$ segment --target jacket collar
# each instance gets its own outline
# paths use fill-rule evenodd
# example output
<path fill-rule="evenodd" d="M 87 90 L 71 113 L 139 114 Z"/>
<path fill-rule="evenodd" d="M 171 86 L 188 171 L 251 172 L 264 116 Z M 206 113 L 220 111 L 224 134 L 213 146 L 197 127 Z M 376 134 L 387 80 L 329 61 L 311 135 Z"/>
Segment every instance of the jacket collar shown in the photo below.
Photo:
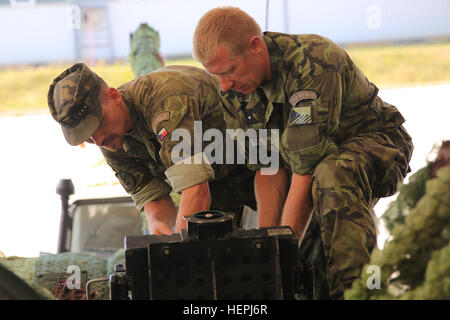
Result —
<path fill-rule="evenodd" d="M 270 82 L 272 91 L 270 101 L 273 103 L 286 103 L 286 100 L 284 86 L 285 76 L 282 72 L 284 63 L 281 50 L 273 38 L 274 33 L 270 32 L 264 32 L 264 40 L 267 46 L 269 52 L 271 73 L 271 80 Z"/>

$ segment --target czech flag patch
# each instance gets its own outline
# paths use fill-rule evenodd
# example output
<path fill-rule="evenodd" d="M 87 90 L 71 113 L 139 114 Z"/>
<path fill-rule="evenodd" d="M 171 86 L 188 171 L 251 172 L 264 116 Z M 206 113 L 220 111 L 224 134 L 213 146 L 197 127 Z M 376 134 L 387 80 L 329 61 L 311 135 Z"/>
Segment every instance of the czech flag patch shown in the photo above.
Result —
<path fill-rule="evenodd" d="M 162 128 L 158 133 L 157 135 L 158 139 L 162 142 L 165 138 L 167 136 L 168 132 L 165 128 Z"/>

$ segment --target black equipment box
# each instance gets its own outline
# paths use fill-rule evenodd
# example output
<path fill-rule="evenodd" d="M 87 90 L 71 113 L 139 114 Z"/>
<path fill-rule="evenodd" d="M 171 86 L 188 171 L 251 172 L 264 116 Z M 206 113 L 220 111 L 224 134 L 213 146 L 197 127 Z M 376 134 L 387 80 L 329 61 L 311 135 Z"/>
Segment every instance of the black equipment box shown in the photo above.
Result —
<path fill-rule="evenodd" d="M 232 215 L 216 211 L 205 211 L 186 217 L 189 229 L 176 234 L 161 236 L 150 235 L 144 236 L 130 236 L 125 238 L 125 271 L 125 275 L 114 274 L 110 276 L 111 299 L 131 299 L 135 300 L 150 299 L 162 300 L 171 299 L 187 299 L 191 300 L 202 299 L 214 300 L 231 299 L 294 299 L 295 289 L 295 278 L 298 250 L 298 240 L 289 227 L 276 227 L 247 230 L 241 229 L 233 230 Z"/>

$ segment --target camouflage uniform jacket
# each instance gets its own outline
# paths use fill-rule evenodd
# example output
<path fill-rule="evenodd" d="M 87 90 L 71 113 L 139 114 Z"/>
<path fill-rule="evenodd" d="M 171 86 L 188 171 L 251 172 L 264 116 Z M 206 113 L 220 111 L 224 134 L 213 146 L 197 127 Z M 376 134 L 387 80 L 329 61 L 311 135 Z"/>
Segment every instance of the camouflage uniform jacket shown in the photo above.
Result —
<path fill-rule="evenodd" d="M 222 179 L 236 166 L 211 163 L 204 161 L 192 161 L 192 164 L 174 163 L 171 154 L 174 147 L 180 142 L 176 139 L 172 139 L 172 134 L 175 129 L 185 129 L 191 136 L 191 146 L 193 146 L 194 128 L 194 121 L 201 121 L 203 131 L 212 128 L 219 129 L 224 135 L 226 126 L 220 106 L 217 80 L 201 69 L 183 66 L 169 66 L 145 75 L 123 85 L 118 89 L 128 109 L 134 125 L 132 130 L 124 136 L 124 142 L 121 150 L 114 152 L 101 148 L 103 155 L 121 183 L 134 200 L 137 208 L 141 211 L 146 202 L 156 199 L 173 191 L 178 192 L 194 185 L 213 179 Z"/>
<path fill-rule="evenodd" d="M 382 101 L 378 96 L 378 88 L 366 78 L 343 49 L 331 41 L 318 35 L 296 35 L 268 32 L 264 32 L 264 40 L 269 50 L 271 71 L 271 82 L 258 88 L 252 93 L 246 96 L 237 92 L 231 91 L 221 94 L 224 103 L 226 119 L 238 120 L 242 129 L 280 128 L 280 153 L 285 166 L 297 174 L 312 174 L 318 163 L 327 156 L 336 153 L 340 144 L 347 139 L 363 132 L 379 131 L 389 128 L 399 127 L 405 120 L 395 107 Z"/>

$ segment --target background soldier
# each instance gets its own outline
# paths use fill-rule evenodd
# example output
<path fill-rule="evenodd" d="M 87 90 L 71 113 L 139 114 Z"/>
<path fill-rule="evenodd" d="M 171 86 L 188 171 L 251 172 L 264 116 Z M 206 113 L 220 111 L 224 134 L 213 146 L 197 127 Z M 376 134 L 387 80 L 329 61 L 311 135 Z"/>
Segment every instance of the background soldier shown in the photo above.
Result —
<path fill-rule="evenodd" d="M 218 76 L 223 94 L 225 115 L 237 121 L 243 129 L 277 128 L 281 130 L 280 151 L 285 167 L 273 176 L 256 173 L 255 188 L 259 211 L 259 226 L 290 225 L 302 241 L 301 254 L 316 275 L 325 272 L 331 297 L 342 298 L 344 292 L 359 275 L 364 264 L 369 261 L 370 252 L 376 245 L 376 231 L 373 208 L 378 198 L 392 195 L 409 170 L 409 163 L 413 147 L 410 137 L 402 126 L 404 119 L 395 107 L 380 100 L 376 86 L 369 82 L 343 49 L 326 38 L 316 35 L 296 35 L 268 32 L 262 33 L 260 28 L 250 16 L 238 8 L 227 7 L 212 9 L 200 19 L 194 34 L 194 57 L 202 63 L 207 71 Z M 319 281 L 315 281 L 314 298 L 325 297 Z M 290 187 L 286 188 L 288 177 L 291 177 Z M 324 255 L 317 254 L 322 250 Z"/>
<path fill-rule="evenodd" d="M 244 204 L 255 209 L 253 185 L 253 173 L 242 165 L 209 164 L 202 153 L 199 158 L 204 160 L 199 164 L 193 161 L 189 165 L 182 162 L 174 163 L 171 156 L 172 149 L 178 142 L 171 139 L 172 132 L 178 128 L 186 129 L 194 137 L 194 121 L 201 121 L 204 129 L 212 128 L 219 129 L 225 138 L 225 122 L 219 106 L 218 85 L 217 80 L 202 70 L 194 67 L 176 66 L 165 67 L 124 84 L 117 89 L 110 87 L 84 64 L 78 63 L 67 69 L 52 82 L 48 95 L 48 104 L 53 117 L 61 126 L 65 137 L 69 144 L 78 145 L 85 141 L 98 145 L 108 163 L 125 189 L 132 197 L 139 211 L 144 210 L 151 235 L 170 234 L 174 225 L 176 233 L 186 226 L 183 216 L 209 209 L 215 209 L 239 214 Z M 171 191 L 182 193 L 178 211 L 170 196 Z M 191 151 L 192 158 L 199 155 Z"/>
<path fill-rule="evenodd" d="M 136 77 L 140 76 L 155 70 L 165 65 L 163 57 L 159 51 L 160 45 L 160 39 L 158 31 L 157 31 L 146 23 L 142 23 L 134 33 L 130 33 L 130 46 L 129 61 L 132 69 Z"/>

